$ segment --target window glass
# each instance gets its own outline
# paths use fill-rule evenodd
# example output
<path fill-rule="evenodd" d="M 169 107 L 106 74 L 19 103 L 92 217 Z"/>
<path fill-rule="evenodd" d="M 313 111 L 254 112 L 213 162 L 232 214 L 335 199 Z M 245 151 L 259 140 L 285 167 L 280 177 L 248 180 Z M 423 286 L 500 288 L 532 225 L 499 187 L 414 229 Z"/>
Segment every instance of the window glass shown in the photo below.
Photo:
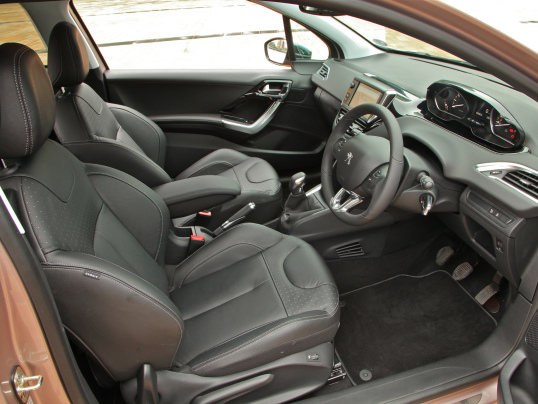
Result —
<path fill-rule="evenodd" d="M 326 44 L 316 35 L 309 30 L 294 21 L 291 21 L 291 26 L 295 51 L 296 60 L 325 60 L 329 58 L 329 50 Z"/>
<path fill-rule="evenodd" d="M 375 45 L 384 49 L 393 50 L 430 55 L 455 60 L 461 60 L 461 59 L 449 53 L 420 40 L 381 25 L 350 16 L 339 16 L 335 18 Z"/>
<path fill-rule="evenodd" d="M 280 14 L 259 5 L 243 0 L 167 0 L 156 2 L 133 0 L 124 2 L 104 0 L 75 0 L 75 5 L 110 68 L 117 69 L 225 69 L 280 68 L 265 60 L 264 43 L 271 38 L 284 35 L 283 19 Z"/>
<path fill-rule="evenodd" d="M 0 44 L 10 42 L 14 42 L 23 44 L 31 48 L 36 51 L 45 65 L 47 64 L 47 49 L 45 44 L 26 11 L 19 3 L 12 3 L 10 4 L 0 4 Z"/>

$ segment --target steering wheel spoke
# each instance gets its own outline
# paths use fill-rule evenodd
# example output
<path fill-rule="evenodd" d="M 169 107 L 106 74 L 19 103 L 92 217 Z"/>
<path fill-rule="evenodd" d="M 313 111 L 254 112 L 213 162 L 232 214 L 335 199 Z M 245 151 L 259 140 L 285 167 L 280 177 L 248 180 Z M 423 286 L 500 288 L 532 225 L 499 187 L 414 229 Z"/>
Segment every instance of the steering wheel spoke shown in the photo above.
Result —
<path fill-rule="evenodd" d="M 390 204 L 398 190 L 404 166 L 404 150 L 402 133 L 396 118 L 386 107 L 371 103 L 364 103 L 348 111 L 335 127 L 329 138 L 322 160 L 321 178 L 323 195 L 333 213 L 346 224 L 359 226 L 367 224 L 381 215 Z M 376 115 L 385 126 L 380 129 L 386 131 L 387 136 L 374 136 L 367 133 L 362 133 L 357 136 L 347 137 L 346 133 L 352 123 L 364 115 Z M 360 213 L 352 214 L 349 211 L 361 203 L 366 197 L 370 201 L 367 207 Z M 335 179 L 342 188 L 335 196 L 333 185 Z M 338 161 L 336 173 L 332 164 Z"/>
<path fill-rule="evenodd" d="M 349 191 L 343 188 L 341 188 L 331 200 L 330 203 L 331 208 L 333 211 L 345 213 L 347 212 L 364 201 L 364 198 L 352 191 Z"/>

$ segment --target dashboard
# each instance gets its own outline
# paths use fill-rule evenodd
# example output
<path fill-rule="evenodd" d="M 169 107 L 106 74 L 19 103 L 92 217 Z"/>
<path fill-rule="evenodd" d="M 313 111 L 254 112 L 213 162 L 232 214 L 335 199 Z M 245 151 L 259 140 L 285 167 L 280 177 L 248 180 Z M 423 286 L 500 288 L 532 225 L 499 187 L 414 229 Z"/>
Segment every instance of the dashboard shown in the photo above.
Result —
<path fill-rule="evenodd" d="M 538 103 L 495 77 L 481 71 L 457 65 L 398 54 L 381 54 L 350 60 L 331 59 L 323 64 L 323 75 L 313 74 L 312 79 L 319 91 L 329 96 L 319 96 L 320 100 L 332 99 L 331 105 L 325 105 L 323 109 L 331 111 L 334 127 L 351 108 L 364 102 L 374 102 L 385 106 L 395 115 L 402 131 L 404 142 L 405 169 L 398 193 L 391 207 L 410 212 L 420 213 L 419 197 L 424 191 L 417 180 L 417 173 L 426 172 L 435 180 L 435 203 L 432 209 L 455 232 L 515 285 L 522 279 L 528 245 L 519 234 L 524 234 L 538 216 L 538 157 L 532 152 L 538 148 Z M 347 136 L 356 136 L 360 131 L 375 136 L 387 136 L 383 124 L 374 116 L 364 116 L 353 123 L 347 131 Z"/>

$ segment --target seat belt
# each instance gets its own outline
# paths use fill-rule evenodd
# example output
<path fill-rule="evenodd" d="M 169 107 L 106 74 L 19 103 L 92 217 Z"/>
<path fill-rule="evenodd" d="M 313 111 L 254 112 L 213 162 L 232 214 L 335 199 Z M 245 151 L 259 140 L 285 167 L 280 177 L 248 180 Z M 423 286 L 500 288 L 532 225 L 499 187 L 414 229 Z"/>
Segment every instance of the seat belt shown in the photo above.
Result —
<path fill-rule="evenodd" d="M 20 234 L 25 234 L 25 230 L 16 214 L 6 196 L 1 186 L 0 187 L 0 197 L 2 200 Z"/>

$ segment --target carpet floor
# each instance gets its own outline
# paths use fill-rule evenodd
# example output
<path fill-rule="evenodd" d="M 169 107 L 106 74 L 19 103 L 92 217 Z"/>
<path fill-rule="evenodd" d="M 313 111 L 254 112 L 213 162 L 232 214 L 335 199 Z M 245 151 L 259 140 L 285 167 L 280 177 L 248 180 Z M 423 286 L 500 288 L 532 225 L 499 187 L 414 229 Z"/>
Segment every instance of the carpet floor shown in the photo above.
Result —
<path fill-rule="evenodd" d="M 366 369 L 370 371 L 374 380 L 421 366 L 468 351 L 486 339 L 496 327 L 496 322 L 447 272 L 439 270 L 423 276 L 400 275 L 341 295 L 342 308 L 341 317 L 341 325 L 335 340 L 336 349 L 355 383 L 361 383 L 361 371 Z"/>

